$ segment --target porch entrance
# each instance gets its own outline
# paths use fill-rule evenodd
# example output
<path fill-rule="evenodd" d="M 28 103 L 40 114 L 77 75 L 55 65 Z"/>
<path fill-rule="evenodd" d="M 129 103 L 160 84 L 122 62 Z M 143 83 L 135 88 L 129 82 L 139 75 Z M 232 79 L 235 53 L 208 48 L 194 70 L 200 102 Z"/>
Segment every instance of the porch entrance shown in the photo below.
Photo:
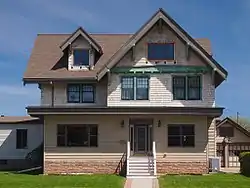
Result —
<path fill-rule="evenodd" d="M 130 140 L 131 154 L 134 155 L 146 155 L 151 154 L 152 148 L 152 128 L 152 124 L 150 123 L 142 123 L 144 122 L 138 123 L 138 121 L 131 124 L 130 125 Z"/>

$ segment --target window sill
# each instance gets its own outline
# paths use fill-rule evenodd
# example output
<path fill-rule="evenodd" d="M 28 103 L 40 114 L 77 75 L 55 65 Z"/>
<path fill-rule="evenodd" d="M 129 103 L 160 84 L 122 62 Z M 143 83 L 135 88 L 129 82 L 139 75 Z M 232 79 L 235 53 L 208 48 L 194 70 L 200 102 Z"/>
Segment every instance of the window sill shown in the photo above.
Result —
<path fill-rule="evenodd" d="M 62 148 L 98 148 L 98 146 L 57 146 L 55 147 Z"/>

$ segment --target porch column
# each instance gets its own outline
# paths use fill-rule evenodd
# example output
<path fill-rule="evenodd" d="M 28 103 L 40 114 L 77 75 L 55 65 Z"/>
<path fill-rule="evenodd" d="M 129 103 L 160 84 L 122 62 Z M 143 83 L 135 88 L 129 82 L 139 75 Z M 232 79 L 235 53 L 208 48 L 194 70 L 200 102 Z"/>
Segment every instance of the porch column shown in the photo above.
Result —
<path fill-rule="evenodd" d="M 229 147 L 227 142 L 224 147 L 224 154 L 225 158 L 224 156 L 225 162 L 225 167 L 228 168 L 229 166 Z"/>

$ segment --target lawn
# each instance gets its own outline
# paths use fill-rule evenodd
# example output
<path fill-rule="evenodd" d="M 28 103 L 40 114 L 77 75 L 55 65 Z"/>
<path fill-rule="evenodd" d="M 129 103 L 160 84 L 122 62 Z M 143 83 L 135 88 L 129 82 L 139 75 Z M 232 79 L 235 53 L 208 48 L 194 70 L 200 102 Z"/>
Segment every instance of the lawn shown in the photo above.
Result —
<path fill-rule="evenodd" d="M 250 178 L 245 177 L 238 174 L 212 174 L 214 175 L 194 176 L 164 176 L 159 178 L 160 188 L 233 188 L 237 187 L 242 188 L 249 188 L 250 186 Z"/>
<path fill-rule="evenodd" d="M 124 182 L 125 182 L 125 178 L 114 175 L 82 175 L 68 176 L 64 175 L 60 176 L 44 175 L 30 175 L 4 174 L 0 174 L 0 188 L 81 188 L 101 188 L 99 187 L 106 188 L 123 188 Z"/>

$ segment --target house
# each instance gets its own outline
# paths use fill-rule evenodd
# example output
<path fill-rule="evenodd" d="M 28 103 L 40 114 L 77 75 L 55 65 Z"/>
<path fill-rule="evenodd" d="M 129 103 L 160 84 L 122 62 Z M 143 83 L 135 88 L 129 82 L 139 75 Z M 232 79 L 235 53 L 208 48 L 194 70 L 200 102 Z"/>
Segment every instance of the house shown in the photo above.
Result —
<path fill-rule="evenodd" d="M 237 123 L 228 117 L 222 120 L 217 120 L 216 127 L 216 138 L 217 156 L 221 157 L 221 166 L 224 167 L 240 167 L 239 156 L 240 153 L 246 151 L 250 151 L 250 134 L 247 130 Z"/>
<path fill-rule="evenodd" d="M 40 145 L 43 141 L 43 123 L 37 118 L 33 118 L 29 116 L 5 116 L 1 115 L 0 118 L 0 170 L 18 170 L 27 168 L 31 165 L 29 161 L 25 160 L 27 154 Z"/>
<path fill-rule="evenodd" d="M 208 173 L 208 157 L 216 157 L 215 138 L 215 127 L 214 118 L 221 116 L 223 108 L 215 106 L 215 89 L 227 78 L 227 71 L 219 65 L 212 56 L 209 39 L 194 39 L 183 29 L 163 10 L 159 9 L 135 34 L 91 34 L 80 28 L 71 34 L 38 34 L 23 78 L 24 84 L 38 84 L 41 91 L 41 104 L 37 106 L 28 106 L 27 111 L 31 116 L 44 118 L 44 174 L 67 173 L 113 173 L 125 168 L 127 176 L 140 175 L 152 175 L 170 173 L 174 174 L 185 173 L 199 174 Z"/>

